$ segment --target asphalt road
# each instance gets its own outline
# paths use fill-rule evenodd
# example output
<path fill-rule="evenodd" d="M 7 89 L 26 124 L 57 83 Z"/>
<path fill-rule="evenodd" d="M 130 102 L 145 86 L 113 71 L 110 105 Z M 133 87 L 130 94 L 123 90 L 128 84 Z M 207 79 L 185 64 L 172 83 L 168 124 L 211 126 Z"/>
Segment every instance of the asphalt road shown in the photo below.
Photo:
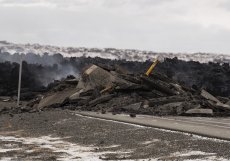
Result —
<path fill-rule="evenodd" d="M 229 140 L 230 140 L 230 118 L 219 118 L 197 117 L 162 117 L 152 116 L 142 115 L 138 115 L 134 118 L 132 118 L 128 115 L 123 114 L 115 115 L 114 115 L 110 113 L 103 114 L 94 112 L 78 112 L 76 113 L 84 116 L 88 116 L 105 119 L 119 121 L 123 122 L 136 124 L 146 126 L 160 128 L 177 131 L 186 132 L 203 136 L 211 137 L 220 139 Z"/>
<path fill-rule="evenodd" d="M 192 123 L 204 125 L 208 126 L 224 128 L 225 129 L 230 129 L 230 117 L 223 117 L 225 118 L 221 117 L 186 117 L 179 116 L 175 117 L 165 117 L 165 119 L 175 121 L 173 120 L 178 121 L 187 122 Z"/>
<path fill-rule="evenodd" d="M 126 123 L 105 120 L 89 117 L 79 115 L 72 111 L 64 110 L 57 110 L 53 111 L 47 111 L 35 113 L 27 113 L 12 115 L 0 115 L 0 160 L 33 160 L 37 161 L 44 160 L 48 161 L 59 160 L 84 161 L 93 160 L 91 161 L 100 160 L 163 160 L 215 160 L 217 161 L 230 160 L 230 142 L 216 139 L 207 138 L 180 132 L 176 132 Z"/>

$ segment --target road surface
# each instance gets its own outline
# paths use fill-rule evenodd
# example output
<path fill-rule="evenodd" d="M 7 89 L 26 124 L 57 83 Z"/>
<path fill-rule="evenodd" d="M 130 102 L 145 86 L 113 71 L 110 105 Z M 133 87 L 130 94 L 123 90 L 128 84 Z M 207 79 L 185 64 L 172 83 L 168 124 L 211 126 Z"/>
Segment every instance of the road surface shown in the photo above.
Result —
<path fill-rule="evenodd" d="M 123 114 L 115 115 L 114 115 L 110 113 L 104 114 L 93 112 L 75 112 L 80 115 L 94 117 L 104 119 L 118 121 L 140 125 L 145 126 L 160 128 L 177 131 L 184 132 L 186 132 L 203 136 L 211 137 L 220 139 L 229 140 L 230 140 L 230 118 L 218 118 L 196 117 L 159 117 L 155 116 L 137 115 L 137 117 L 133 118 L 128 115 Z"/>
<path fill-rule="evenodd" d="M 153 160 L 151 161 L 162 160 L 207 160 L 226 161 L 230 159 L 230 142 L 228 141 L 207 138 L 180 132 L 176 132 L 132 124 L 114 121 L 105 120 L 86 116 L 82 116 L 72 111 L 64 110 L 54 110 L 34 113 L 27 113 L 12 115 L 0 115 L 0 160 L 6 161 L 11 160 L 31 160 L 40 161 L 69 160 L 73 161 L 122 160 Z M 182 120 L 188 118 L 177 118 Z"/>

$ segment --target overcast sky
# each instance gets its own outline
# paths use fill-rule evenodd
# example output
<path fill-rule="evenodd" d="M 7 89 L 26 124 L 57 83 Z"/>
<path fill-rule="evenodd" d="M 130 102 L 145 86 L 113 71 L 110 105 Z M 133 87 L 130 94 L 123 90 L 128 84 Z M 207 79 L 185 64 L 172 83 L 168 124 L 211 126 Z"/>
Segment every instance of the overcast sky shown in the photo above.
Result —
<path fill-rule="evenodd" d="M 136 49 L 151 50 L 161 52 L 206 52 L 230 54 L 230 0 L 0 0 L 0 39 L 18 43 L 37 43 L 63 46 L 88 47 L 108 47 Z"/>

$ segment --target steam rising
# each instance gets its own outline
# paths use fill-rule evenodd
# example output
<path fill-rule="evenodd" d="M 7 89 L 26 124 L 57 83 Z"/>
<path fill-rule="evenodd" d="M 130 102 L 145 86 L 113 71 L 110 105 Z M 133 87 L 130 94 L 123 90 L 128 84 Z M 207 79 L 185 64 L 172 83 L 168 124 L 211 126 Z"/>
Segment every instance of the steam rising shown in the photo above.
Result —
<path fill-rule="evenodd" d="M 16 53 L 12 55 L 6 52 L 1 53 L 0 51 L 0 62 L 14 62 L 19 63 L 21 59 L 29 64 L 33 64 L 40 65 L 40 69 L 33 69 L 33 73 L 38 76 L 37 77 L 38 81 L 42 83 L 42 85 L 46 86 L 51 82 L 55 80 L 59 80 L 68 76 L 69 75 L 73 75 L 78 78 L 79 72 L 79 71 L 73 58 L 65 58 L 60 54 L 49 55 L 48 53 L 44 53 L 43 55 L 39 55 L 31 53 L 26 54 L 22 54 Z"/>

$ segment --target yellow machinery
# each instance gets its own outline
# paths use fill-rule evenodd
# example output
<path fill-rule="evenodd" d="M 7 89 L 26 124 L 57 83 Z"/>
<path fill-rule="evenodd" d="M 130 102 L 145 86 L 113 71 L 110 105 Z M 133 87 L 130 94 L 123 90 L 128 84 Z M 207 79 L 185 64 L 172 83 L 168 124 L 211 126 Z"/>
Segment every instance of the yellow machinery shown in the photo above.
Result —
<path fill-rule="evenodd" d="M 147 76 L 149 76 L 155 67 L 160 61 L 156 58 L 156 59 L 150 67 L 145 74 Z"/>

